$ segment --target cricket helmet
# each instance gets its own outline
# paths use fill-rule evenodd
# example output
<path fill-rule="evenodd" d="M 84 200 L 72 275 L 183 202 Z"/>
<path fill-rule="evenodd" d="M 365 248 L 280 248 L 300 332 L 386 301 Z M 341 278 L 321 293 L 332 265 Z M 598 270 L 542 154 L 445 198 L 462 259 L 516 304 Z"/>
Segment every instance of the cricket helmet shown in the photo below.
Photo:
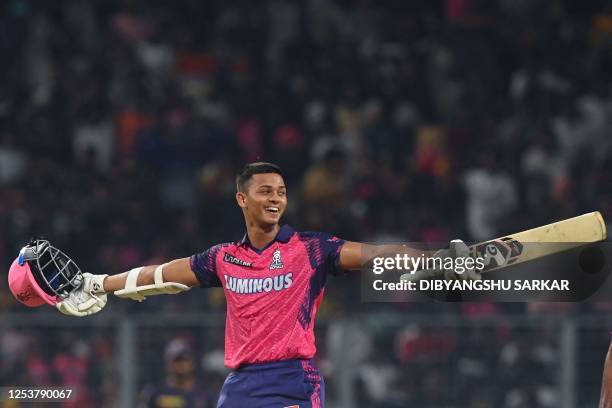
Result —
<path fill-rule="evenodd" d="M 79 287 L 82 282 L 82 272 L 75 262 L 60 250 L 50 244 L 46 239 L 34 239 L 21 249 L 18 257 L 13 261 L 8 274 L 9 287 L 14 297 L 20 302 L 30 307 L 37 307 L 46 303 L 54 307 L 59 298 L 64 298 L 73 290 Z"/>

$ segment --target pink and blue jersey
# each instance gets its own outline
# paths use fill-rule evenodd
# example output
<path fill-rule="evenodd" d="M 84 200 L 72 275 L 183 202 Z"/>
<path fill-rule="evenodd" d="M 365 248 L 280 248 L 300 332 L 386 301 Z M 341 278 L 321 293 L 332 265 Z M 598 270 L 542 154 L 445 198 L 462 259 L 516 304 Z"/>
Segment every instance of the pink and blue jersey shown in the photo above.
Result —
<path fill-rule="evenodd" d="M 297 359 L 310 360 L 316 353 L 314 330 L 315 315 L 322 299 L 327 275 L 338 273 L 339 254 L 344 241 L 326 233 L 312 232 L 296 232 L 286 224 L 280 230 L 273 241 L 261 251 L 251 246 L 246 235 L 241 242 L 220 244 L 190 258 L 191 267 L 202 287 L 223 287 L 227 302 L 225 346 L 225 365 L 235 370 L 244 365 Z"/>

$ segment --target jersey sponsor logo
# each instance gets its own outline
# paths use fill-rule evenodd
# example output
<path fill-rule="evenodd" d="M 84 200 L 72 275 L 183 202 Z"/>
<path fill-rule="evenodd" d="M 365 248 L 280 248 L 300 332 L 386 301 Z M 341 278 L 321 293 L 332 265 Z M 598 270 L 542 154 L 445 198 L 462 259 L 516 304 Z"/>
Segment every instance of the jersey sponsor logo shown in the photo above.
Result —
<path fill-rule="evenodd" d="M 225 287 L 232 292 L 240 294 L 247 294 L 264 293 L 272 291 L 280 291 L 289 288 L 292 284 L 292 272 L 285 274 L 272 277 L 262 278 L 237 278 L 224 274 L 226 284 Z"/>
<path fill-rule="evenodd" d="M 284 266 L 281 257 L 281 253 L 279 249 L 278 249 L 274 251 L 272 261 L 269 267 L 270 270 L 279 269 L 283 268 Z"/>
<path fill-rule="evenodd" d="M 252 262 L 249 262 L 239 259 L 228 253 L 224 253 L 224 258 L 222 259 L 226 262 L 234 264 L 245 267 L 251 268 L 252 266 Z"/>

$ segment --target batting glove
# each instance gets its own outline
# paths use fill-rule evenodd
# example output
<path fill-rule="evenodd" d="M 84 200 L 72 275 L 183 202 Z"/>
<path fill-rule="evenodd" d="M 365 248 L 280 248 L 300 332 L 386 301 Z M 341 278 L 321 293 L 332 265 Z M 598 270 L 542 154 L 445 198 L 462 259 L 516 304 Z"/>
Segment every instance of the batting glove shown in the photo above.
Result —
<path fill-rule="evenodd" d="M 56 308 L 62 313 L 67 315 L 80 317 L 94 314 L 103 309 L 107 302 L 107 296 L 103 288 L 103 284 L 104 278 L 109 275 L 94 275 L 90 273 L 83 273 L 83 282 L 80 287 L 74 290 L 65 298 L 56 304 Z"/>
<path fill-rule="evenodd" d="M 446 279 L 480 280 L 482 277 L 480 271 L 474 268 L 474 262 L 472 262 L 471 268 L 467 268 L 463 263 L 463 272 L 459 271 L 457 266 L 452 270 L 445 270 L 444 275 Z M 450 242 L 449 252 L 451 257 L 455 260 L 459 258 L 463 259 L 464 263 L 467 258 L 472 258 L 469 247 L 462 240 L 456 239 Z"/>
<path fill-rule="evenodd" d="M 459 273 L 456 268 L 447 270 L 443 269 L 425 270 L 421 270 L 411 273 L 403 274 L 399 279 L 410 281 L 418 281 L 424 279 L 455 279 L 478 280 L 482 279 L 479 271 L 473 268 L 468 268 L 464 266 L 464 271 Z M 471 257 L 469 248 L 460 238 L 450 241 L 449 248 L 436 251 L 432 256 L 432 258 L 451 258 L 454 260 L 461 258 L 466 259 Z"/>

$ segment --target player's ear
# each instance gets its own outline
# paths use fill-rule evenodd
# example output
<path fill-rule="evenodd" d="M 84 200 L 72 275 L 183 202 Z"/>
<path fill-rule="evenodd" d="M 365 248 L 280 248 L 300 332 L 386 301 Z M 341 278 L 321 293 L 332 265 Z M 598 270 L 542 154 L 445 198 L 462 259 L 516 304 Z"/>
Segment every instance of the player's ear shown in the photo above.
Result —
<path fill-rule="evenodd" d="M 246 203 L 246 194 L 240 191 L 236 193 L 236 200 L 240 208 L 246 208 L 247 204 Z"/>

